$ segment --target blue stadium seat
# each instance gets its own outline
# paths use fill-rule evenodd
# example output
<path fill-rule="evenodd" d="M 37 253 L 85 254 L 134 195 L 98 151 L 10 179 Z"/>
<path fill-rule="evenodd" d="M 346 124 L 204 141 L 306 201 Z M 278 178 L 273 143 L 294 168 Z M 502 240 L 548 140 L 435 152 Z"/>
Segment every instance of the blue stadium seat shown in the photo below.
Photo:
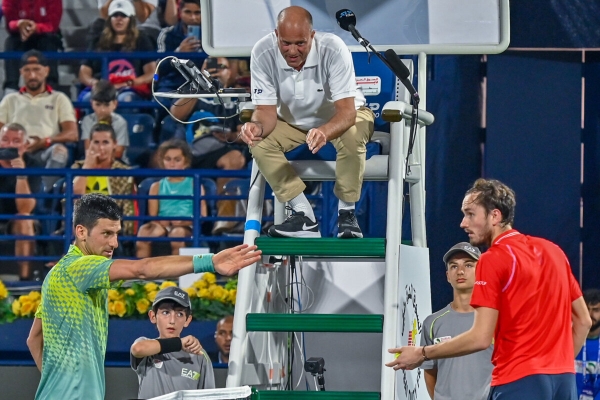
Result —
<path fill-rule="evenodd" d="M 137 165 L 146 166 L 156 146 L 154 142 L 153 135 L 155 121 L 152 115 L 140 113 L 133 113 L 129 114 L 122 114 L 123 118 L 127 121 L 130 144 L 127 150 L 127 155 L 131 165 Z"/>

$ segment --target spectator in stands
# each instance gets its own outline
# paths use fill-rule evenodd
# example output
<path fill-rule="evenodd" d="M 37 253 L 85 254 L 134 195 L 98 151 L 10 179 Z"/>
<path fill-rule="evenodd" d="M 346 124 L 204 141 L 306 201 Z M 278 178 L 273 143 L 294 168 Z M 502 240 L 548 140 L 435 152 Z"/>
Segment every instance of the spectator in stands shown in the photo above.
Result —
<path fill-rule="evenodd" d="M 16 158 L 7 158 L 10 154 L 0 156 L 0 168 L 11 169 L 23 169 L 23 175 L 4 175 L 0 180 L 0 193 L 7 194 L 27 195 L 41 192 L 42 188 L 41 177 L 25 174 L 25 168 L 36 168 L 42 167 L 26 152 L 27 146 L 27 131 L 21 124 L 11 123 L 3 126 L 0 130 L 0 151 L 6 149 L 15 149 L 19 152 Z M 1 199 L 0 204 L 0 214 L 13 214 L 21 216 L 31 215 L 36 205 L 36 198 L 16 198 L 14 199 Z M 34 236 L 34 220 L 28 219 L 15 219 L 13 220 L 0 220 L 0 231 L 14 235 Z M 33 240 L 15 240 L 15 255 L 19 257 L 28 257 L 33 255 L 35 243 Z M 19 261 L 19 277 L 24 280 L 30 278 L 30 261 Z"/>
<path fill-rule="evenodd" d="M 98 40 L 90 44 L 89 51 L 94 52 L 101 51 L 122 52 L 145 51 L 155 51 L 151 38 L 138 30 L 134 17 L 135 11 L 133 4 L 127 0 L 112 0 L 108 9 L 109 18 L 106 22 L 104 29 Z M 108 65 L 108 79 L 118 91 L 118 100 L 123 102 L 150 99 L 150 86 L 156 67 L 156 62 L 152 60 L 143 61 L 136 57 L 129 57 L 110 61 Z M 79 80 L 86 87 L 79 96 L 79 101 L 89 101 L 91 94 L 91 90 L 101 77 L 102 61 L 98 59 L 83 61 L 79 72 Z"/>
<path fill-rule="evenodd" d="M 59 26 L 63 10 L 62 0 L 34 0 L 30 1 L 18 0 L 2 0 L 2 10 L 6 19 L 8 34 L 5 43 L 4 51 L 27 51 L 32 49 L 55 52 L 63 49 Z M 5 59 L 5 77 L 4 88 L 16 91 L 19 86 L 19 59 Z M 58 87 L 58 59 L 51 61 L 48 82 Z"/>
<path fill-rule="evenodd" d="M 187 120 L 194 119 L 192 112 L 197 111 L 206 111 L 218 117 L 228 117 L 222 124 L 209 126 L 207 130 L 201 128 L 193 144 L 194 159 L 192 164 L 192 168 L 209 169 L 238 170 L 244 168 L 249 160 L 249 153 L 246 145 L 238 139 L 241 125 L 237 116 L 237 105 L 233 102 L 222 105 L 215 99 L 202 99 L 179 99 L 174 102 L 170 110 L 175 117 L 181 120 Z M 207 68 L 210 59 L 215 60 L 215 58 L 207 58 L 202 67 L 211 73 L 221 83 L 228 82 L 230 77 L 228 58 L 218 57 L 217 66 L 213 68 Z M 218 205 L 218 216 L 230 217 L 235 215 L 236 200 L 219 200 Z M 217 221 L 213 228 L 213 234 L 217 235 L 230 230 L 237 225 L 238 221 Z M 225 185 L 231 178 L 217 178 L 217 189 L 219 194 L 223 193 Z"/>
<path fill-rule="evenodd" d="M 161 23 L 164 27 L 168 26 L 172 26 L 178 23 L 179 17 L 178 8 L 179 4 L 179 0 L 159 0 L 159 8 L 163 9 L 159 14 L 159 20 L 162 14 L 162 19 Z M 199 4 L 199 0 L 197 0 L 196 3 Z"/>
<path fill-rule="evenodd" d="M 179 20 L 175 25 L 167 27 L 161 30 L 157 40 L 158 52 L 197 52 L 201 53 L 198 58 L 194 58 L 193 61 L 197 65 L 201 65 L 206 56 L 202 51 L 201 42 L 201 38 L 188 34 L 188 26 L 200 26 L 200 12 L 199 0 L 179 0 Z M 176 89 L 186 82 L 183 76 L 174 68 L 166 62 L 160 66 L 158 84 L 155 86 L 161 91 L 170 91 Z"/>
<path fill-rule="evenodd" d="M 161 28 L 157 8 L 158 0 L 127 0 L 133 5 L 136 22 L 139 29 L 151 38 L 155 50 L 156 48 L 156 40 Z M 98 0 L 98 6 L 100 17 L 91 24 L 89 37 L 90 41 L 96 40 L 100 35 L 104 28 L 104 24 L 110 14 L 110 6 L 114 0 Z"/>
<path fill-rule="evenodd" d="M 229 363 L 230 348 L 233 335 L 233 321 L 234 317 L 232 314 L 221 319 L 217 324 L 214 338 L 219 352 L 209 354 L 212 361 L 216 363 Z"/>
<path fill-rule="evenodd" d="M 474 320 L 474 309 L 470 305 L 471 296 L 475 282 L 475 271 L 481 252 L 475 247 L 465 242 L 461 242 L 452 247 L 442 258 L 446 267 L 447 279 L 453 289 L 453 301 L 444 308 L 425 318 L 421 336 L 421 346 L 427 346 L 446 341 L 470 329 Z M 491 362 L 493 348 L 493 344 L 484 350 L 473 354 L 460 357 L 426 361 L 421 367 L 424 371 L 425 383 L 431 399 L 461 400 L 466 399 L 487 400 L 489 391 L 493 366 Z"/>
<path fill-rule="evenodd" d="M 592 321 L 592 325 L 582 348 L 575 360 L 577 393 L 578 399 L 593 400 L 600 400 L 600 380 L 598 376 L 600 372 L 600 290 L 596 289 L 589 289 L 584 291 L 583 296 L 588 308 L 589 314 Z"/>
<path fill-rule="evenodd" d="M 130 352 L 130 365 L 137 375 L 139 380 L 138 398 L 149 399 L 182 390 L 215 389 L 214 375 L 211 362 L 198 339 L 191 335 L 181 337 L 182 330 L 188 326 L 192 320 L 191 309 L 192 305 L 188 294 L 183 290 L 177 287 L 167 287 L 157 293 L 151 309 L 148 313 L 150 320 L 158 329 L 159 337 L 155 339 L 140 337 L 132 344 Z"/>
<path fill-rule="evenodd" d="M 192 159 L 192 154 L 188 144 L 184 141 L 175 139 L 162 143 L 157 151 L 160 168 L 168 170 L 184 170 L 190 167 Z M 142 225 L 138 232 L 138 238 L 149 237 L 162 237 L 179 238 L 190 237 L 192 233 L 192 220 L 155 220 Z M 148 199 L 148 215 L 166 217 L 182 217 L 189 218 L 193 217 L 193 200 L 171 199 Z M 149 191 L 149 195 L 178 195 L 182 196 L 194 194 L 193 177 L 166 177 L 152 184 Z M 152 252 L 151 246 L 153 241 L 136 241 L 137 250 L 136 257 L 141 258 L 150 257 Z M 185 247 L 185 242 L 174 240 L 171 244 L 171 255 L 178 255 L 180 248 Z M 201 201 L 201 216 L 207 216 L 206 201 Z M 204 189 L 201 185 L 201 194 L 204 195 Z"/>
<path fill-rule="evenodd" d="M 129 145 L 129 137 L 127 121 L 120 115 L 114 112 L 118 104 L 116 90 L 113 84 L 105 80 L 99 80 L 91 91 L 91 102 L 93 113 L 85 116 L 81 122 L 81 138 L 84 142 L 84 147 L 87 152 L 90 144 L 90 133 L 93 126 L 99 122 L 106 123 L 111 125 L 116 134 L 117 142 L 114 157 L 128 163 L 126 155 L 126 150 Z"/>
<path fill-rule="evenodd" d="M 76 169 L 130 169 L 131 167 L 115 159 L 114 155 L 117 145 L 116 133 L 110 124 L 104 123 L 98 123 L 92 127 L 90 134 L 90 145 L 86 152 L 84 160 L 76 161 L 71 168 Z M 132 177 L 122 176 L 76 176 L 73 181 L 73 193 L 76 195 L 81 195 L 89 193 L 100 193 L 108 195 L 131 195 L 136 193 L 136 187 Z M 136 210 L 133 199 L 117 199 L 116 201 L 125 216 L 136 216 Z M 135 221 L 127 220 L 123 222 L 123 234 L 127 236 L 135 235 Z"/>
<path fill-rule="evenodd" d="M 366 145 L 374 131 L 374 113 L 366 107 L 364 95 L 357 86 L 351 53 L 340 38 L 333 34 L 313 31 L 311 14 L 305 9 L 297 6 L 291 6 L 282 10 L 277 17 L 277 29 L 259 40 L 254 47 L 251 54 L 252 102 L 256 105 L 251 121 L 243 125 L 241 138 L 251 147 L 252 155 L 280 203 L 288 203 L 292 214 L 281 224 L 271 226 L 268 232 L 270 236 L 285 237 L 321 237 L 312 207 L 303 192 L 306 186 L 286 159 L 284 153 L 306 143 L 314 155 L 330 141 L 337 150 L 335 194 L 338 199 L 338 238 L 359 238 L 364 237 L 355 216 L 355 204 L 360 197 L 366 158 Z"/>
<path fill-rule="evenodd" d="M 66 144 L 78 142 L 77 125 L 73 105 L 65 94 L 54 90 L 45 82 L 49 72 L 48 63 L 42 53 L 36 50 L 30 50 L 22 55 L 20 72 L 25 84 L 19 91 L 5 96 L 0 103 L 0 126 L 14 122 L 23 125 L 28 133 L 30 143 L 27 150 L 32 157 L 47 168 L 64 168 L 68 161 L 68 152 Z M 55 181 L 60 178 L 57 176 L 42 177 L 45 188 L 50 188 Z"/>

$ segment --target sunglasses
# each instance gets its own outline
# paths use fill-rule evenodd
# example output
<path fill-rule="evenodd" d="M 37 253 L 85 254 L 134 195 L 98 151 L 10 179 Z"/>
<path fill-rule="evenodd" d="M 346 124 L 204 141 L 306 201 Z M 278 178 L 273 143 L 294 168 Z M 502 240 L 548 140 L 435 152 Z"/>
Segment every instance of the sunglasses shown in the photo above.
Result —
<path fill-rule="evenodd" d="M 130 16 L 124 15 L 126 14 L 119 12 L 117 12 L 110 16 L 113 18 L 127 18 Z"/>

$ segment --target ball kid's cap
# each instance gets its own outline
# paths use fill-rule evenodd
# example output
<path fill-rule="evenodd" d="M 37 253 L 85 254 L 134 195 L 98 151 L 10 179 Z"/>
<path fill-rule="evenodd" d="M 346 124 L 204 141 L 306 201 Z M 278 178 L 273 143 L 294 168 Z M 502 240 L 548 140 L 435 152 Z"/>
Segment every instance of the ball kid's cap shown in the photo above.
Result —
<path fill-rule="evenodd" d="M 457 254 L 455 253 L 463 252 L 467 254 L 475 260 L 479 260 L 481 254 L 480 250 L 476 247 L 467 242 L 460 242 L 452 247 L 451 249 L 447 251 L 443 258 L 444 264 L 446 264 L 452 255 Z"/>
<path fill-rule="evenodd" d="M 171 286 L 161 290 L 157 294 L 155 298 L 153 303 L 153 307 L 162 301 L 167 300 L 171 300 L 179 304 L 184 307 L 191 308 L 191 302 L 189 296 L 187 292 L 175 286 Z"/>

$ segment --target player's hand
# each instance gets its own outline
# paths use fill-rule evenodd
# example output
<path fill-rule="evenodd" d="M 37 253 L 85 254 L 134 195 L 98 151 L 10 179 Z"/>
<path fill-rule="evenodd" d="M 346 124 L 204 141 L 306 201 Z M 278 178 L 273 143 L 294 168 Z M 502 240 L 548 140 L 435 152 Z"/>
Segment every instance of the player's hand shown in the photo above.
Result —
<path fill-rule="evenodd" d="M 258 250 L 256 245 L 249 246 L 247 243 L 221 251 L 213 256 L 213 263 L 215 271 L 220 274 L 229 276 L 235 274 L 241 269 L 255 263 L 260 260 L 262 252 Z"/>
<path fill-rule="evenodd" d="M 423 347 L 406 346 L 398 348 L 388 349 L 388 352 L 394 354 L 400 354 L 391 362 L 384 364 L 388 367 L 392 367 L 396 371 L 400 369 L 411 370 L 419 367 L 423 363 L 422 348 Z"/>
<path fill-rule="evenodd" d="M 247 122 L 242 126 L 240 134 L 240 138 L 247 144 L 251 147 L 255 145 L 258 141 L 262 140 L 263 128 L 262 124 L 254 122 Z"/>
<path fill-rule="evenodd" d="M 309 130 L 309 131 L 306 137 L 306 142 L 308 145 L 310 151 L 315 155 L 327 142 L 327 138 L 324 132 L 318 128 L 313 128 Z"/>
<path fill-rule="evenodd" d="M 195 354 L 198 355 L 202 354 L 203 350 L 203 348 L 200 343 L 198 339 L 193 336 L 190 335 L 185 337 L 181 338 L 182 346 L 182 350 L 191 354 Z"/>
<path fill-rule="evenodd" d="M 201 42 L 196 38 L 191 36 L 186 38 L 180 43 L 180 44 L 177 51 L 182 52 L 196 52 L 200 48 Z"/>

